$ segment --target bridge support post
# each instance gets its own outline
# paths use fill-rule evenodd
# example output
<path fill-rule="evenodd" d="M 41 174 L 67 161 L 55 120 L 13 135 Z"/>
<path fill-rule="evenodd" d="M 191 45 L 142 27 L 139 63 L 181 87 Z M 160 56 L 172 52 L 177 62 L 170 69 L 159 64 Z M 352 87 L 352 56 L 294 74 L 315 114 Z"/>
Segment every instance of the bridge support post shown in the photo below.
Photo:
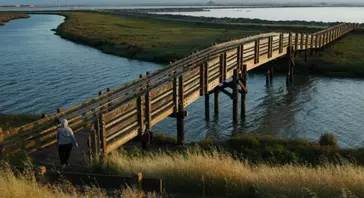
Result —
<path fill-rule="evenodd" d="M 266 73 L 266 85 L 268 86 L 270 82 L 269 78 L 270 80 L 270 71 L 269 69 Z"/>
<path fill-rule="evenodd" d="M 287 84 L 289 84 L 293 82 L 293 74 L 294 68 L 293 59 L 294 55 L 293 51 L 293 47 L 288 47 L 287 51 L 288 67 L 288 71 L 286 81 Z"/>
<path fill-rule="evenodd" d="M 236 69 L 234 69 L 233 78 L 233 122 L 238 122 L 238 76 L 239 78 L 238 74 L 238 70 Z"/>
<path fill-rule="evenodd" d="M 206 93 L 205 98 L 205 118 L 208 122 L 210 119 L 210 106 L 209 102 L 210 98 L 209 97 L 209 93 Z"/>
<path fill-rule="evenodd" d="M 244 91 L 242 91 L 241 96 L 241 117 L 245 117 L 246 111 L 246 94 L 248 94 Z M 242 65 L 242 70 L 241 79 L 242 83 L 246 88 L 247 82 L 247 65 Z"/>
<path fill-rule="evenodd" d="M 151 142 L 151 138 L 150 134 L 151 130 L 151 120 L 152 120 L 151 116 L 151 112 L 152 108 L 151 108 L 150 89 L 149 81 L 147 81 L 147 92 L 145 95 L 145 131 L 143 135 L 142 136 L 142 148 L 145 150 L 149 149 L 149 146 Z M 147 72 L 147 77 L 149 74 L 149 72 Z"/>
<path fill-rule="evenodd" d="M 183 145 L 184 143 L 184 116 L 185 118 L 184 111 L 184 77 L 181 75 L 179 78 L 179 103 L 178 107 L 177 126 L 177 142 L 179 145 Z"/>
<path fill-rule="evenodd" d="M 219 86 L 215 88 L 214 93 L 214 111 L 216 117 L 219 113 L 219 100 L 220 88 Z"/>

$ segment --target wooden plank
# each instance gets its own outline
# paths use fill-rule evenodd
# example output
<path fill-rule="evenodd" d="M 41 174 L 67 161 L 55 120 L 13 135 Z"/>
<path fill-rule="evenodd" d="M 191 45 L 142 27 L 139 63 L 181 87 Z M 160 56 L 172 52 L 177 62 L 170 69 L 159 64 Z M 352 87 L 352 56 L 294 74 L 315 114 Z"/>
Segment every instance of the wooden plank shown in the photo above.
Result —
<path fill-rule="evenodd" d="M 104 121 L 107 123 L 111 121 L 113 119 L 119 115 L 124 113 L 125 112 L 131 110 L 129 109 L 133 109 L 136 108 L 137 104 L 136 105 L 137 101 L 138 100 L 133 100 L 129 102 L 112 111 L 108 113 L 104 114 Z"/>
<path fill-rule="evenodd" d="M 173 96 L 173 89 L 169 89 L 171 90 L 167 90 L 166 92 L 162 93 L 157 97 L 152 100 L 152 110 L 154 106 L 156 106 L 155 104 L 159 103 L 161 100 L 165 100 L 167 98 L 171 96 Z"/>
<path fill-rule="evenodd" d="M 172 104 L 174 103 L 173 98 L 173 94 L 170 94 L 170 95 L 162 100 L 161 100 L 156 103 L 152 105 L 152 112 L 151 110 L 152 115 L 152 117 L 154 113 L 167 105 Z"/>
<path fill-rule="evenodd" d="M 169 82 L 157 88 L 150 91 L 150 97 L 152 101 L 156 99 L 154 98 L 158 98 L 159 95 L 160 97 L 160 95 L 173 89 L 173 83 L 171 82 Z"/>
<path fill-rule="evenodd" d="M 157 111 L 155 116 L 154 114 L 152 117 L 151 125 L 152 124 L 151 126 L 153 126 L 157 124 L 161 121 L 168 117 L 169 116 L 174 113 L 174 106 L 172 104 L 174 103 L 169 103 L 171 104 L 167 105 L 162 109 L 158 112 Z"/>
<path fill-rule="evenodd" d="M 127 134 L 126 133 L 124 137 L 119 139 L 114 142 L 113 142 L 109 145 L 108 146 L 106 151 L 106 155 L 107 154 L 113 151 L 126 143 L 131 140 L 138 136 L 138 130 L 133 130 L 135 131 L 132 131 Z"/>
<path fill-rule="evenodd" d="M 123 122 L 133 116 L 137 116 L 138 112 L 137 113 L 137 108 L 133 109 L 131 109 L 125 112 L 123 112 L 123 114 L 118 115 L 108 122 L 105 122 L 105 127 L 107 130 L 114 125 L 115 125 L 119 123 Z"/>
<path fill-rule="evenodd" d="M 189 93 L 188 94 L 185 98 L 184 101 L 185 108 L 186 107 L 191 104 L 195 101 L 200 98 L 199 91 L 198 89 L 194 89 L 196 90 Z"/>
<path fill-rule="evenodd" d="M 119 127 L 118 130 L 111 134 L 110 133 L 106 139 L 106 140 L 108 143 L 112 140 L 123 138 L 124 137 L 117 137 L 123 135 L 124 133 L 128 133 L 128 131 L 132 130 L 136 130 L 138 127 L 138 123 L 136 120 L 135 122 L 131 122 L 127 125 L 124 127 Z"/>

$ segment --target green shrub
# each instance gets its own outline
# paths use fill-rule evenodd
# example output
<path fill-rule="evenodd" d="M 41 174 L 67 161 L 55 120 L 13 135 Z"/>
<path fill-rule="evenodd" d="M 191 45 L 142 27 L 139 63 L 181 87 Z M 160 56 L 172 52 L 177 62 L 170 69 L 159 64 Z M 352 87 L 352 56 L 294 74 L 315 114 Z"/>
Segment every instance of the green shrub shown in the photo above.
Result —
<path fill-rule="evenodd" d="M 329 133 L 325 133 L 321 135 L 319 140 L 319 144 L 322 146 L 335 146 L 336 148 L 337 144 L 337 139 L 333 134 Z"/>

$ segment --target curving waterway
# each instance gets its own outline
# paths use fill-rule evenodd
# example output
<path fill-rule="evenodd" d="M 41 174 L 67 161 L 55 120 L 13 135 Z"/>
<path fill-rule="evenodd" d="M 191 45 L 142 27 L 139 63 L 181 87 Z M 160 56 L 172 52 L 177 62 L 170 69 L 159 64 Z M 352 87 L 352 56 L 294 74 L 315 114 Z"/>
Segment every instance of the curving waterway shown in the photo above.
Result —
<path fill-rule="evenodd" d="M 140 74 L 157 69 L 162 66 L 153 63 L 131 60 L 105 54 L 92 48 L 72 43 L 57 36 L 51 30 L 63 22 L 64 18 L 60 16 L 32 15 L 30 19 L 23 19 L 11 21 L 0 29 L 0 113 L 54 113 L 58 107 L 67 108 L 97 95 L 98 91 L 104 90 L 108 87 L 117 87 L 124 83 L 137 78 Z M 209 136 L 219 139 L 224 139 L 233 133 L 272 134 L 280 137 L 295 138 L 304 138 L 316 141 L 322 132 L 327 131 L 337 134 L 341 147 L 355 147 L 364 146 L 364 95 L 364 81 L 357 79 L 328 78 L 311 76 L 296 76 L 293 86 L 286 88 L 284 76 L 275 76 L 273 86 L 265 86 L 265 76 L 257 74 L 250 74 L 248 84 L 247 111 L 246 118 L 241 120 L 236 126 L 232 122 L 232 101 L 221 93 L 220 98 L 220 116 L 213 116 L 213 97 L 211 97 L 211 121 L 207 122 L 204 118 L 204 99 L 202 98 L 187 108 L 189 115 L 185 123 L 186 141 L 197 141 Z M 176 119 L 169 118 L 156 125 L 153 130 L 160 131 L 170 135 L 176 135 Z"/>

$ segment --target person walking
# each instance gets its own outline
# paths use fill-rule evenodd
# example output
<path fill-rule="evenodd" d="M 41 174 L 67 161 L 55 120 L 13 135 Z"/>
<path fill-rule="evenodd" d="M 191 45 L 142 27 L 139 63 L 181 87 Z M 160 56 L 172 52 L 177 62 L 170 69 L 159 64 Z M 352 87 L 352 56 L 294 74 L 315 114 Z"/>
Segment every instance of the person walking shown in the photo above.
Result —
<path fill-rule="evenodd" d="M 75 137 L 73 132 L 71 128 L 69 127 L 68 126 L 68 121 L 65 119 L 61 121 L 61 127 L 57 129 L 57 133 L 58 151 L 59 155 L 61 164 L 61 167 L 64 168 L 69 165 L 68 161 L 70 157 L 71 151 L 74 144 L 77 148 L 78 146 L 78 144 Z"/>

